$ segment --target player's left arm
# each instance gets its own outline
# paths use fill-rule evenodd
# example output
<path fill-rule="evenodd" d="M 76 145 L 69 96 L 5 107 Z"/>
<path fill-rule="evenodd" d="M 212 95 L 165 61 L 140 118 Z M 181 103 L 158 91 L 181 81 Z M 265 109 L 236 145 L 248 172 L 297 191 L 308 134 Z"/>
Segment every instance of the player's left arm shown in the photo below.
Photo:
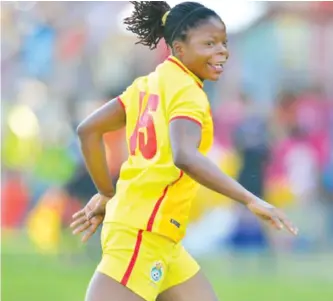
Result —
<path fill-rule="evenodd" d="M 113 99 L 94 112 L 79 124 L 77 131 L 81 145 L 81 149 L 87 169 L 99 193 L 104 196 L 111 197 L 114 195 L 114 189 L 107 165 L 104 145 L 103 142 L 103 135 L 108 132 L 117 130 L 125 126 L 126 122 L 126 114 L 123 106 L 119 99 Z"/>
<path fill-rule="evenodd" d="M 178 168 L 182 170 L 189 176 L 202 185 L 214 191 L 229 197 L 246 205 L 253 213 L 270 222 L 276 227 L 280 229 L 284 226 L 295 235 L 297 230 L 284 214 L 273 206 L 260 199 L 247 190 L 239 183 L 221 171 L 219 167 L 208 158 L 202 155 L 198 150 L 201 139 L 202 131 L 201 127 L 207 110 L 204 105 L 205 101 L 189 91 L 183 94 L 183 99 L 179 99 L 171 103 L 169 110 L 170 125 L 169 126 L 169 132 L 174 163 Z"/>

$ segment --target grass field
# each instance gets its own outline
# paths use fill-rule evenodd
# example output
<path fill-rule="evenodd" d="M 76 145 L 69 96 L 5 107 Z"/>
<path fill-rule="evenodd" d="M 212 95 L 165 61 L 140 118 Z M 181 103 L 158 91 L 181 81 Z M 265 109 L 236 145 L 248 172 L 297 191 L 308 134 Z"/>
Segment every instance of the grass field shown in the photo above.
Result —
<path fill-rule="evenodd" d="M 211 281 L 221 300 L 244 301 L 329 301 L 333 300 L 333 256 L 324 255 L 310 256 L 280 256 L 276 260 L 261 258 L 252 259 L 244 256 L 232 257 L 220 255 L 213 258 L 201 260 L 202 267 Z M 65 256 L 42 256 L 34 252 L 26 241 L 14 242 L 3 238 L 2 245 L 2 301 L 83 301 L 86 286 L 98 260 L 98 255 L 94 254 L 94 258 L 84 257 L 79 253 L 74 261 Z"/>

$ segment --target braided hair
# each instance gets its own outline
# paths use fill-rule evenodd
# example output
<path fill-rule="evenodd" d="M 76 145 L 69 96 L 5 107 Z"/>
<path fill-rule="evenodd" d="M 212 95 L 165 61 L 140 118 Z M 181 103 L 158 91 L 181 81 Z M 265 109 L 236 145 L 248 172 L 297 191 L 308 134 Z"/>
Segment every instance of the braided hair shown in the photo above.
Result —
<path fill-rule="evenodd" d="M 162 38 L 164 38 L 167 44 L 171 47 L 174 41 L 177 40 L 186 41 L 188 30 L 195 28 L 208 19 L 212 17 L 215 17 L 222 21 L 216 12 L 197 2 L 184 2 L 177 5 L 171 9 L 167 2 L 163 1 L 130 1 L 134 6 L 134 11 L 130 17 L 125 18 L 124 23 L 126 25 L 128 30 L 138 36 L 139 40 L 136 44 L 141 44 L 147 46 L 151 49 L 155 49 Z"/>

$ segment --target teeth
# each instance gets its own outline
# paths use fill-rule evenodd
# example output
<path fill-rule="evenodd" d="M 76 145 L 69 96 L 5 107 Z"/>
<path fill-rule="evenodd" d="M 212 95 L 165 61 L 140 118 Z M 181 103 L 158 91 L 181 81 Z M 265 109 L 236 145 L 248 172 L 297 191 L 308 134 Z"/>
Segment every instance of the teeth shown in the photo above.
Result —
<path fill-rule="evenodd" d="M 214 63 L 210 64 L 210 63 L 208 64 L 214 68 L 216 68 L 216 70 L 222 70 L 223 66 L 223 63 L 216 63 L 212 64 Z"/>

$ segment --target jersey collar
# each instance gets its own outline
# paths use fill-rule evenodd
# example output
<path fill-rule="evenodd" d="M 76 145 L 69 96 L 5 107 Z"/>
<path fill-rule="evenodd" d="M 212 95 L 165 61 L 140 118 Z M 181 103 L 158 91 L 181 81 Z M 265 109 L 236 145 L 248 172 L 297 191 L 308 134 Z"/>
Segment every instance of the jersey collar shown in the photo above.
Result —
<path fill-rule="evenodd" d="M 167 59 L 167 61 L 172 62 L 174 64 L 190 76 L 194 79 L 198 86 L 202 89 L 203 87 L 203 82 L 194 74 L 179 60 L 175 57 L 171 55 Z"/>

